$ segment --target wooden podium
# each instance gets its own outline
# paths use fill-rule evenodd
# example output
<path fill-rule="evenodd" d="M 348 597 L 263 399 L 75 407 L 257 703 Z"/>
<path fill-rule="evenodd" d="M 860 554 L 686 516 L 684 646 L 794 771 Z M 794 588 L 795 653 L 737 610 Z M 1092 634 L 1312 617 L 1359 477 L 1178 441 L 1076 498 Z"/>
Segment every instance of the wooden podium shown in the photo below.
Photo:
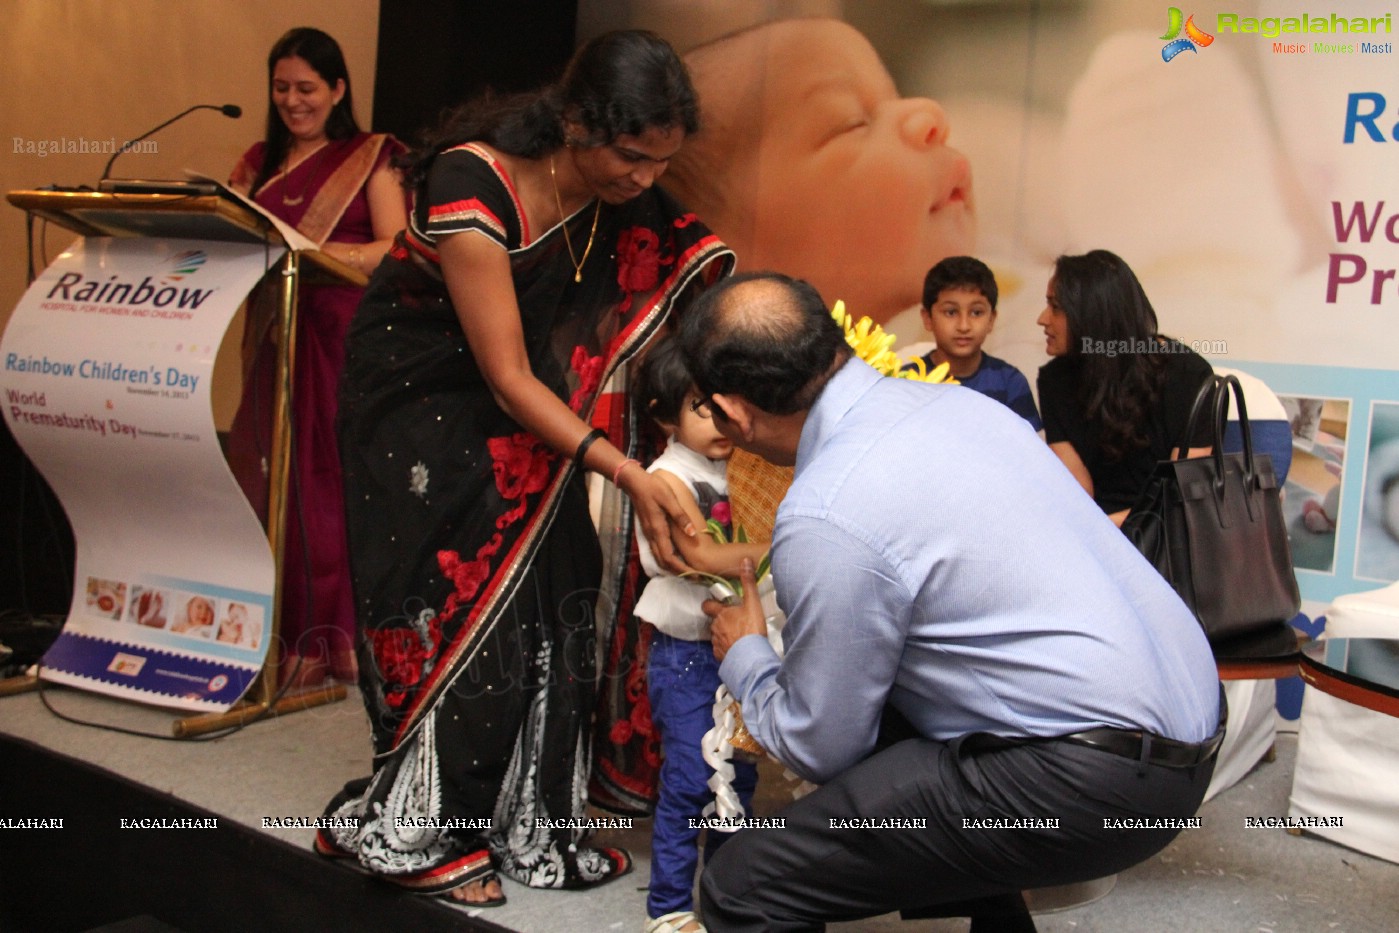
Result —
<path fill-rule="evenodd" d="M 279 715 L 342 700 L 347 689 L 341 684 L 280 697 L 277 692 L 286 522 L 286 497 L 291 466 L 291 404 L 298 294 L 301 283 L 366 285 L 366 276 L 315 248 L 296 249 L 271 221 L 230 194 L 208 184 L 151 183 L 158 191 L 115 192 L 18 190 L 7 193 L 9 202 L 22 210 L 85 237 L 149 237 L 259 244 L 287 252 L 267 274 L 280 276 L 276 325 L 278 336 L 272 446 L 270 453 L 267 534 L 276 567 L 269 648 L 261 671 L 246 696 L 226 712 L 188 716 L 173 722 L 175 737 L 188 737 L 239 725 L 266 716 Z M 18 689 L 13 683 L 0 694 Z"/>

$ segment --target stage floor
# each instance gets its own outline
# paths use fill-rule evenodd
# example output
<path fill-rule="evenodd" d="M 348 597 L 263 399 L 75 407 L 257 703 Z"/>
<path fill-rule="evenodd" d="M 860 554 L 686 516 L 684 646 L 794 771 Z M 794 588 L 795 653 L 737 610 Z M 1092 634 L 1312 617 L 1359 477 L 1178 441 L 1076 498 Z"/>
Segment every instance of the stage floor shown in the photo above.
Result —
<path fill-rule="evenodd" d="M 1279 735 L 1277 762 L 1261 764 L 1238 784 L 1204 806 L 1201 829 L 1186 831 L 1161 854 L 1121 875 L 1111 893 L 1093 904 L 1036 917 L 1040 931 L 1156 931 L 1165 930 L 1370 931 L 1390 928 L 1399 911 L 1399 867 L 1309 836 L 1293 837 L 1280 830 L 1245 829 L 1245 816 L 1286 816 L 1296 735 Z M 0 698 L 0 732 L 110 771 L 213 812 L 220 817 L 309 851 L 313 830 L 262 825 L 265 818 L 315 817 L 345 781 L 367 774 L 369 766 L 368 724 L 354 692 L 345 701 L 252 725 L 239 733 L 213 741 L 160 741 L 65 722 L 46 709 L 37 692 Z M 607 830 L 599 840 L 629 848 L 636 860 L 634 874 L 588 893 L 532 890 L 506 880 L 507 906 L 488 910 L 447 909 L 510 929 L 538 933 L 642 930 L 649 865 L 649 820 L 637 819 L 632 830 Z M 168 736 L 177 714 L 78 691 L 50 687 L 44 691 L 48 703 L 65 716 Z M 960 931 L 968 926 L 964 919 L 903 923 L 894 915 L 829 927 L 836 931 Z M 769 815 L 790 797 L 779 775 L 767 769 L 758 802 L 759 815 Z M 0 800 L 0 820 L 63 817 L 64 813 L 28 813 L 23 799 Z M 339 863 L 323 862 L 325 872 L 353 871 Z M 12 829 L 0 845 L 15 844 Z M 55 884 L 54 896 L 63 897 L 64 886 Z"/>

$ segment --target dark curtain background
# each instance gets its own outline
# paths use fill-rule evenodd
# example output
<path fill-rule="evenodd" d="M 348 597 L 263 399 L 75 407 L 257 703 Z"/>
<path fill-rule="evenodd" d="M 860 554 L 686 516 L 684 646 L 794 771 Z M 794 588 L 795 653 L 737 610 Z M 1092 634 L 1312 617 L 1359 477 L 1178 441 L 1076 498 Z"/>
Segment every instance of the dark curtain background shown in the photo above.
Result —
<path fill-rule="evenodd" d="M 66 614 L 70 604 L 74 563 L 74 545 L 72 532 L 63 509 L 47 484 L 17 444 L 6 422 L 0 422 L 0 534 L 0 621 L 9 610 L 23 615 Z M 7 633 L 0 623 L 0 636 Z"/>
<path fill-rule="evenodd" d="M 375 131 L 389 132 L 413 146 L 422 131 L 435 125 L 443 111 L 489 88 L 503 92 L 529 90 L 556 78 L 574 50 L 576 10 L 575 0 L 381 0 L 373 120 Z"/>

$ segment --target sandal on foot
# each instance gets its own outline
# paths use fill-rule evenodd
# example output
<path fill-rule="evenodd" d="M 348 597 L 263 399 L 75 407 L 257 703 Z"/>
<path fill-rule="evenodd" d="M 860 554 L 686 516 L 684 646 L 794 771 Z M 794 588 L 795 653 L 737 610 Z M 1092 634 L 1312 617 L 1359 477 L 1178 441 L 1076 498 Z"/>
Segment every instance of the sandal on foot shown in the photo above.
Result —
<path fill-rule="evenodd" d="M 627 850 L 616 847 L 599 846 L 579 850 L 577 854 L 576 873 L 559 887 L 565 890 L 582 890 L 604 885 L 630 873 L 633 868 L 633 861 Z"/>
<path fill-rule="evenodd" d="M 474 884 L 479 884 L 484 895 L 486 886 L 492 882 L 499 884 L 500 880 L 498 874 L 492 873 L 485 876 L 444 892 L 439 896 L 455 904 L 469 909 L 482 908 L 492 908 L 502 906 L 507 903 L 507 899 L 503 892 L 499 895 L 479 901 L 471 901 L 463 900 L 454 896 L 454 892 Z"/>
<path fill-rule="evenodd" d="M 701 924 L 694 911 L 676 911 L 665 914 L 660 917 L 649 919 L 642 933 L 706 933 L 706 928 Z M 686 928 L 693 923 L 694 927 Z"/>
<path fill-rule="evenodd" d="M 472 852 L 456 856 L 441 864 L 415 872 L 399 875 L 377 874 L 380 880 L 413 893 L 425 896 L 438 897 L 463 887 L 496 876 L 489 852 L 485 848 Z M 469 907 L 492 906 L 505 902 L 502 898 L 474 903 L 469 903 L 452 898 L 453 902 Z"/>
<path fill-rule="evenodd" d="M 610 847 L 600 847 L 599 851 L 612 863 L 613 869 L 606 880 L 614 880 L 630 873 L 633 868 L 633 862 L 628 851 L 622 848 Z"/>
<path fill-rule="evenodd" d="M 338 859 L 348 859 L 356 857 L 354 853 L 340 847 L 324 829 L 318 829 L 313 844 L 313 848 L 316 853 L 324 857 Z"/>

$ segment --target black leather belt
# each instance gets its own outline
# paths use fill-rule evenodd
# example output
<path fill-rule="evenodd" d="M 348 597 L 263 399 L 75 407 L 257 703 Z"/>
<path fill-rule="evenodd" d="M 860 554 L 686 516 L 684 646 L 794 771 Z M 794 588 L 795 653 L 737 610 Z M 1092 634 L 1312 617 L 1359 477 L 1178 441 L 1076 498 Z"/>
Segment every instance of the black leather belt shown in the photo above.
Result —
<path fill-rule="evenodd" d="M 1187 743 L 1141 731 L 1103 727 L 1066 735 L 1050 737 L 1006 737 L 985 733 L 971 734 L 964 738 L 962 747 L 971 752 L 1053 742 L 1067 742 L 1092 748 L 1131 760 L 1173 768 L 1191 768 L 1208 761 L 1215 755 L 1223 739 L 1225 730 L 1222 722 L 1213 736 L 1199 743 Z"/>
<path fill-rule="evenodd" d="M 1216 753 L 1222 741 L 1224 732 L 1222 728 L 1207 740 L 1196 743 L 1187 743 L 1144 732 L 1103 727 L 1058 737 L 1060 740 L 1097 749 L 1125 758 L 1173 768 L 1188 768 L 1197 766 L 1211 759 Z"/>

